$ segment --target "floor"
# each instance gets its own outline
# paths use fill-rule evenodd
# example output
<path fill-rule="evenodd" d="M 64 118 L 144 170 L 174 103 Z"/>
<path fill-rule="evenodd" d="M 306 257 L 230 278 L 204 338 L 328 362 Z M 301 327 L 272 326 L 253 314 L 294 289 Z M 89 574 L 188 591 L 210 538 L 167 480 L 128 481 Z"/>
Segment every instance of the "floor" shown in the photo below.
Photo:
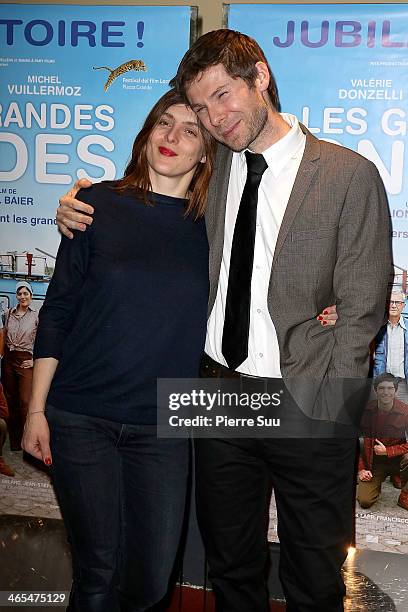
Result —
<path fill-rule="evenodd" d="M 43 591 L 64 592 L 67 598 L 70 585 L 70 555 L 62 521 L 55 519 L 46 519 L 13 515 L 2 515 L 0 519 L 0 591 Z M 360 551 L 349 557 L 345 565 L 343 574 L 347 589 L 347 596 L 345 603 L 345 612 L 406 612 L 408 608 L 408 560 L 406 556 L 389 553 L 378 553 L 371 551 Z M 204 593 L 202 588 L 194 591 L 190 589 L 175 596 L 169 611 L 174 612 L 212 612 L 214 608 L 211 593 Z M 272 612 L 285 609 L 276 588 L 272 596 L 276 601 L 271 603 Z M 278 547 L 271 552 L 275 569 L 278 558 Z M 2 610 L 15 610 L 9 607 L 3 599 L 0 604 Z M 45 606 L 41 609 L 52 609 Z M 32 609 L 29 605 L 24 609 Z"/>
<path fill-rule="evenodd" d="M 355 527 L 356 531 L 356 544 L 359 550 L 366 549 L 383 552 L 408 554 L 408 511 L 398 506 L 397 502 L 400 491 L 394 488 L 388 478 L 383 484 L 380 499 L 369 509 L 361 509 L 357 502 Z M 268 537 L 269 541 L 274 542 L 278 541 L 276 530 L 276 508 L 273 498 L 270 509 L 270 525 Z"/>
<path fill-rule="evenodd" d="M 46 518 L 61 518 L 59 507 L 46 468 L 40 469 L 33 464 L 35 460 L 27 461 L 23 459 L 23 452 L 10 452 L 7 441 L 3 451 L 3 457 L 7 464 L 11 466 L 15 472 L 15 477 L 10 478 L 0 474 L 0 515 L 7 514 L 14 514 L 26 516 L 36 516 Z"/>
<path fill-rule="evenodd" d="M 21 452 L 11 452 L 5 448 L 4 458 L 16 472 L 15 478 L 0 476 L 0 591 L 37 590 L 68 591 L 70 583 L 70 554 L 57 502 L 47 473 L 24 460 Z M 404 546 L 403 552 L 408 552 L 406 537 L 408 529 L 408 513 L 394 505 L 399 492 L 386 482 L 381 500 L 364 515 L 357 518 L 357 529 L 361 542 L 359 550 L 349 556 L 343 571 L 347 592 L 345 603 L 345 612 L 408 612 L 408 554 L 395 554 L 394 549 Z M 279 556 L 279 544 L 271 544 L 271 553 L 274 570 L 270 582 L 271 597 L 277 602 L 272 610 L 284 610 L 282 602 L 283 597 L 276 570 Z M 182 597 L 171 606 L 171 611 L 193 612 L 192 606 L 181 607 Z M 364 535 L 372 530 L 371 538 L 378 537 L 378 550 L 368 550 L 375 542 L 365 542 Z M 201 608 L 193 608 L 199 612 L 210 612 L 213 608 L 210 594 Z M 389 517 L 390 507 L 396 520 L 388 523 L 382 519 Z M 4 603 L 0 600 L 1 611 L 9 609 Z M 46 610 L 55 608 L 41 607 Z M 24 606 L 27 611 L 31 606 Z M 187 603 L 187 594 L 184 599 Z"/>

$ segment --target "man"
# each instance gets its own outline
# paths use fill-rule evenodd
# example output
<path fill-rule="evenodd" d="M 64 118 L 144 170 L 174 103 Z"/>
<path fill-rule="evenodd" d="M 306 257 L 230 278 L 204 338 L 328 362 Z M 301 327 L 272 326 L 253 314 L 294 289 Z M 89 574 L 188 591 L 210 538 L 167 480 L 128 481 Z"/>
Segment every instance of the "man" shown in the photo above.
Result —
<path fill-rule="evenodd" d="M 210 188 L 206 218 L 210 250 L 210 287 L 208 331 L 203 366 L 204 376 L 234 377 L 268 386 L 276 383 L 290 388 L 302 412 L 314 411 L 318 391 L 330 380 L 365 379 L 368 369 L 368 347 L 380 326 L 385 307 L 386 287 L 390 269 L 389 217 L 383 185 L 373 164 L 352 151 L 317 140 L 291 115 L 279 115 L 276 86 L 266 58 L 254 39 L 224 28 L 201 37 L 185 55 L 173 83 L 185 96 L 207 130 L 220 142 L 216 166 Z M 271 487 L 275 488 L 281 549 L 280 573 L 289 612 L 343 610 L 344 586 L 339 573 L 351 538 L 355 440 L 323 439 L 202 439 L 195 442 L 198 516 L 206 550 L 218 612 L 266 612 L 269 607 L 264 575 L 267 556 L 267 518 Z M 335 326 L 321 327 L 315 316 L 328 304 L 336 303 L 339 319 Z M 74 219 L 73 228 L 86 218 L 67 212 L 74 190 L 63 201 L 58 220 Z M 288 414 L 297 410 L 288 398 Z M 308 391 L 304 403 L 299 389 Z M 89 209 L 78 203 L 77 208 L 86 213 Z"/>
<path fill-rule="evenodd" d="M 408 430 L 408 405 L 395 398 L 398 388 L 398 379 L 391 374 L 382 373 L 374 381 L 374 389 L 377 399 L 368 403 L 362 418 L 362 430 L 364 435 L 363 450 L 359 460 L 359 483 L 357 493 L 357 498 L 362 508 L 370 508 L 379 498 L 381 491 L 381 485 L 387 476 L 400 476 L 402 490 L 397 501 L 398 505 L 408 511 L 408 444 L 406 434 Z"/>
<path fill-rule="evenodd" d="M 382 326 L 375 340 L 375 349 L 373 375 L 374 377 L 384 372 L 389 372 L 400 379 L 399 390 L 398 394 L 400 399 L 408 404 L 408 392 L 407 388 L 408 374 L 408 320 L 402 315 L 405 305 L 405 294 L 401 291 L 397 290 L 393 290 L 390 297 L 388 311 L 388 322 Z"/>

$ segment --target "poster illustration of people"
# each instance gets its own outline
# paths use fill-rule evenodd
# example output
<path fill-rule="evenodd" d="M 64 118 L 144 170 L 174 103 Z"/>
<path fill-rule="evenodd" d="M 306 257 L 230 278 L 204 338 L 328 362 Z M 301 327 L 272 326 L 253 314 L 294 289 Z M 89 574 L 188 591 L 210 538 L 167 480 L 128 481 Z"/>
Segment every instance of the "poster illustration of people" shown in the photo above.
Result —
<path fill-rule="evenodd" d="M 408 231 L 407 121 L 408 70 L 406 24 L 408 13 L 405 5 L 380 4 L 248 5 L 228 5 L 226 14 L 228 27 L 241 31 L 255 38 L 264 50 L 277 81 L 282 110 L 295 114 L 312 133 L 318 137 L 355 150 L 375 163 L 383 180 L 388 195 L 392 222 L 394 277 L 390 281 L 391 293 L 384 324 L 373 345 L 373 378 L 377 382 L 367 409 L 373 420 L 375 414 L 385 413 L 384 388 L 386 396 L 388 420 L 382 424 L 376 436 L 374 429 L 361 438 L 362 456 L 359 472 L 363 479 L 357 495 L 356 512 L 356 547 L 392 552 L 408 553 L 408 500 L 406 431 L 408 427 L 408 396 L 406 388 L 408 373 L 408 312 L 407 299 Z M 276 508 L 271 505 L 270 540 L 276 540 Z M 376 379 L 387 372 L 393 374 L 397 381 Z M 397 415 L 398 431 L 390 431 Z"/>
<path fill-rule="evenodd" d="M 7 352 L 2 364 L 4 393 L 0 393 L 0 514 L 53 518 L 60 518 L 59 508 L 45 467 L 23 454 L 20 445 L 22 427 L 31 385 L 33 345 L 38 316 L 53 270 L 59 239 L 55 219 L 55 212 L 59 196 L 79 177 L 88 177 L 94 182 L 122 177 L 135 138 L 148 112 L 156 101 L 168 88 L 168 84 L 189 44 L 193 10 L 186 6 L 84 6 L 3 4 L 0 25 L 0 239 L 0 327 L 7 327 L 7 343 L 13 343 L 16 306 L 25 313 L 26 326 L 24 339 L 27 356 L 24 362 L 25 385 L 15 386 L 15 364 L 7 363 Z M 164 52 L 162 41 L 170 41 Z"/>

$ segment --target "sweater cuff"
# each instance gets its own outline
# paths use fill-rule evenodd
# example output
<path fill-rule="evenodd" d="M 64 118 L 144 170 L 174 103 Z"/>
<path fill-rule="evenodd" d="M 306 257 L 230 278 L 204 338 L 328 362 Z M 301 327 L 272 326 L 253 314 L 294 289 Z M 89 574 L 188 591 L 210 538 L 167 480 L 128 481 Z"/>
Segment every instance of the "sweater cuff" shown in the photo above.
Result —
<path fill-rule="evenodd" d="M 36 337 L 34 346 L 33 355 L 33 359 L 46 358 L 52 357 L 58 360 L 61 358 L 63 344 L 66 334 L 59 329 L 51 328 L 46 328 L 39 326 Z"/>

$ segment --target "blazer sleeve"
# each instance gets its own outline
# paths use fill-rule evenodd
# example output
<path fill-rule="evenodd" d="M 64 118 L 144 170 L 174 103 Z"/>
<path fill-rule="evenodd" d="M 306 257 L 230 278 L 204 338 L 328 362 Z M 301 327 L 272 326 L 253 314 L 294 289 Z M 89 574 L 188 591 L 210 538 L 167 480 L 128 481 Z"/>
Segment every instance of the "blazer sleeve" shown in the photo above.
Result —
<path fill-rule="evenodd" d="M 52 357 L 58 360 L 61 356 L 64 342 L 71 330 L 76 316 L 76 311 L 86 277 L 89 263 L 91 236 L 93 232 L 93 225 L 84 232 L 76 231 L 72 240 L 62 236 L 57 255 L 54 272 L 48 289 L 44 303 L 39 313 L 39 322 L 34 347 L 34 359 Z M 80 190 L 76 198 L 84 201 Z"/>
<path fill-rule="evenodd" d="M 333 286 L 339 318 L 333 330 L 335 343 L 328 372 L 329 378 L 366 378 L 369 367 L 369 346 L 383 322 L 387 292 L 391 271 L 391 241 L 390 218 L 386 193 L 382 181 L 374 164 L 362 157 L 350 182 L 339 223 L 336 264 L 334 269 Z"/>

